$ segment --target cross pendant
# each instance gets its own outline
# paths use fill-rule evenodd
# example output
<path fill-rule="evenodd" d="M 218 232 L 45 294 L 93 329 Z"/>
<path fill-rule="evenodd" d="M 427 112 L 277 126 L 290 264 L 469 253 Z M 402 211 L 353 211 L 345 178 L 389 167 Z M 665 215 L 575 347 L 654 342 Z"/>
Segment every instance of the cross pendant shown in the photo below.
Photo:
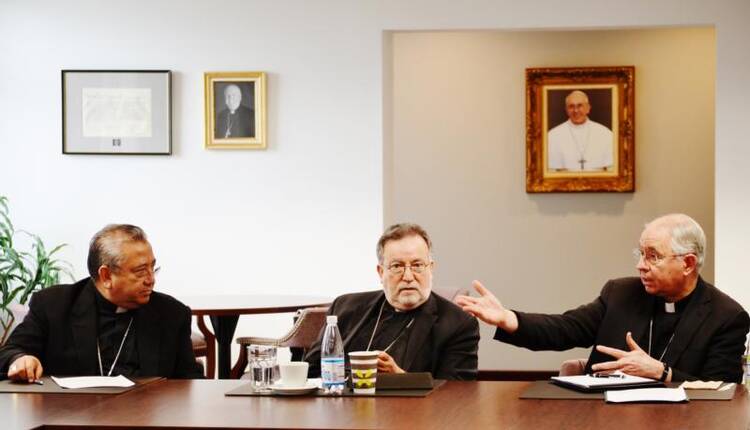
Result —
<path fill-rule="evenodd" d="M 584 170 L 584 165 L 586 161 L 583 157 L 580 157 L 582 158 L 577 161 L 579 162 L 581 166 L 581 170 Z"/>

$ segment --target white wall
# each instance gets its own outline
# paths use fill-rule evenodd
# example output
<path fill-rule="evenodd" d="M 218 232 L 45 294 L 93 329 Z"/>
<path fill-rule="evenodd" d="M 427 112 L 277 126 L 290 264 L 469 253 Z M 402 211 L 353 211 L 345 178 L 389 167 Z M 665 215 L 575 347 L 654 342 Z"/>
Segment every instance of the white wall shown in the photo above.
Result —
<path fill-rule="evenodd" d="M 742 267 L 750 225 L 744 221 L 750 202 L 742 167 L 750 154 L 744 126 L 750 117 L 750 93 L 745 78 L 750 75 L 749 29 L 745 25 L 750 14 L 750 4 L 743 0 L 704 2 L 699 0 L 566 2 L 399 0 L 241 1 L 131 1 L 127 2 L 6 0 L 0 4 L 0 191 L 9 197 L 18 226 L 40 234 L 50 243 L 70 242 L 64 257 L 75 263 L 78 276 L 83 275 L 86 241 L 105 222 L 126 221 L 142 225 L 149 232 L 164 269 L 159 288 L 172 293 L 258 291 L 336 293 L 375 286 L 373 245 L 382 227 L 383 30 L 446 29 L 571 28 L 715 24 L 717 29 L 716 210 L 716 282 L 721 288 L 750 305 L 750 293 L 746 292 Z M 174 155 L 170 157 L 61 156 L 60 152 L 60 69 L 64 68 L 167 68 L 173 70 Z M 262 70 L 269 73 L 269 149 L 265 151 L 203 151 L 202 72 L 220 70 Z"/>
<path fill-rule="evenodd" d="M 714 131 L 715 33 L 713 27 L 570 31 L 488 31 L 394 32 L 389 35 L 392 64 L 392 85 L 385 85 L 387 122 L 393 125 L 384 146 L 385 221 L 417 220 L 431 233 L 436 261 L 435 284 L 468 286 L 473 278 L 479 279 L 510 308 L 531 312 L 559 313 L 593 300 L 608 279 L 637 275 L 631 254 L 644 223 L 664 213 L 687 212 L 703 226 L 710 244 L 701 274 L 710 283 L 714 278 Z M 631 65 L 635 67 L 635 150 L 636 191 L 632 193 L 567 193 L 529 194 L 525 192 L 526 140 L 525 68 L 582 66 Z M 587 351 L 534 353 L 492 340 L 494 330 L 483 325 L 480 368 L 522 368 L 552 369 L 568 358 L 587 356 Z"/>
<path fill-rule="evenodd" d="M 213 3 L 154 2 L 121 2 L 102 7 L 100 2 L 48 3 L 5 2 L 1 13 L 0 32 L 2 59 L 0 134 L 2 167 L 0 192 L 10 197 L 12 214 L 19 227 L 38 233 L 51 243 L 69 242 L 65 256 L 76 265 L 76 274 L 83 277 L 88 238 L 107 222 L 131 222 L 142 226 L 150 235 L 162 271 L 158 288 L 176 294 L 210 292 L 219 294 L 236 292 L 317 293 L 329 295 L 376 286 L 373 246 L 382 224 L 380 126 L 379 87 L 366 82 L 379 82 L 379 39 L 363 32 L 350 38 L 338 37 L 349 26 L 362 26 L 355 13 L 307 8 L 280 8 L 234 1 L 218 9 Z M 171 69 L 173 73 L 173 156 L 86 156 L 61 154 L 60 70 L 67 68 L 98 69 Z M 261 70 L 268 72 L 269 150 L 203 150 L 203 75 L 205 71 Z M 335 29 L 312 17 L 346 13 L 348 24 Z"/>

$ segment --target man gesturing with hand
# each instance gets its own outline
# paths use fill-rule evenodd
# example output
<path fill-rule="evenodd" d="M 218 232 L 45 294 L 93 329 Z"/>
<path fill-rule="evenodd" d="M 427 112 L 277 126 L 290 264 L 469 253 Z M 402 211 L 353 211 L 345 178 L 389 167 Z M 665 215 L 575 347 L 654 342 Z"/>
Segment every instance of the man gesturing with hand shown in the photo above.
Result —
<path fill-rule="evenodd" d="M 734 300 L 700 277 L 699 271 L 703 263 L 706 245 L 705 236 L 699 224 L 687 215 L 671 214 L 656 219 L 646 225 L 634 254 L 639 277 L 616 279 L 608 281 L 595 301 L 558 315 L 538 314 L 509 310 L 488 290 L 476 280 L 473 285 L 479 297 L 459 296 L 455 301 L 466 312 L 497 328 L 494 339 L 533 350 L 565 350 L 576 347 L 594 346 L 587 362 L 585 373 L 609 372 L 619 370 L 625 373 L 664 381 L 703 380 L 742 381 L 741 359 L 750 322 L 747 312 Z"/>

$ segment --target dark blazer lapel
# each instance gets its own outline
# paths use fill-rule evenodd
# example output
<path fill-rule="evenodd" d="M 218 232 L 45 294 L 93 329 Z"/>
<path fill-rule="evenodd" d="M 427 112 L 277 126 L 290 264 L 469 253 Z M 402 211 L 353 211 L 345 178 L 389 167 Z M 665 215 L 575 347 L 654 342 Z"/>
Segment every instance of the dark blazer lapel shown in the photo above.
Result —
<path fill-rule="evenodd" d="M 78 361 L 78 365 L 76 369 L 70 369 L 72 374 L 82 375 L 86 375 L 93 371 L 97 374 L 99 370 L 97 356 L 97 308 L 93 281 L 89 281 L 84 287 L 81 292 L 72 304 L 71 313 L 71 327 L 75 350 Z"/>
<path fill-rule="evenodd" d="M 422 350 L 424 344 L 430 336 L 433 327 L 438 317 L 437 310 L 437 302 L 432 293 L 429 298 L 421 307 L 418 313 L 413 326 L 409 335 L 409 343 L 404 360 L 400 367 L 406 371 L 410 368 L 412 364 Z"/>
<path fill-rule="evenodd" d="M 151 304 L 147 304 L 135 310 L 135 318 L 136 336 L 140 374 L 144 376 L 160 375 L 159 368 L 161 327 L 159 315 Z"/>
<path fill-rule="evenodd" d="M 653 313 L 655 297 L 645 292 L 643 285 L 638 280 L 638 285 L 641 290 L 639 293 L 622 300 L 606 303 L 614 309 L 627 309 L 627 314 L 619 315 L 612 325 L 605 325 L 606 329 L 600 329 L 594 346 L 598 344 L 623 350 L 629 351 L 626 341 L 626 333 L 630 330 L 636 342 L 644 351 L 648 351 L 648 326 Z M 616 360 L 611 356 L 601 352 L 594 347 L 591 351 L 585 369 L 585 373 L 591 373 L 593 364 Z"/>
<path fill-rule="evenodd" d="M 648 351 L 648 330 L 649 324 L 654 313 L 655 297 L 644 292 L 640 297 L 639 303 L 634 307 L 635 311 L 631 315 L 626 325 L 621 332 L 621 337 L 618 342 L 624 350 L 628 351 L 626 336 L 627 331 L 630 331 L 635 341 L 644 351 Z"/>
<path fill-rule="evenodd" d="M 693 293 L 697 295 L 691 299 L 681 317 L 675 330 L 674 338 L 672 342 L 669 346 L 663 360 L 669 364 L 674 364 L 680 357 L 705 320 L 710 315 L 710 310 L 711 294 L 701 278 L 699 278 L 698 285 Z"/>
<path fill-rule="evenodd" d="M 381 299 L 385 300 L 384 292 L 380 291 L 379 294 L 373 294 L 372 299 L 366 302 L 352 311 L 354 315 L 360 314 L 360 318 L 352 328 L 348 330 L 348 333 L 343 341 L 345 350 L 348 348 L 349 343 L 353 337 L 361 328 L 363 324 L 367 321 L 371 314 L 370 310 L 380 305 Z"/>

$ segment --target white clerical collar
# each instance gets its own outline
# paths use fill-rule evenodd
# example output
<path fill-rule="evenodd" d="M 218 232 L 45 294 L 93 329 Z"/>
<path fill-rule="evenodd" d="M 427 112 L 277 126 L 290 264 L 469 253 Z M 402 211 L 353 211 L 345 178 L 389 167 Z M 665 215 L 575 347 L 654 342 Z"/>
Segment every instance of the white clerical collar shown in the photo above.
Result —
<path fill-rule="evenodd" d="M 665 308 L 665 312 L 668 313 L 675 313 L 675 303 L 664 302 Z"/>
<path fill-rule="evenodd" d="M 568 122 L 570 127 L 574 128 L 575 129 L 580 129 L 586 126 L 588 122 L 588 119 L 586 119 L 583 123 L 579 124 L 576 124 L 572 122 L 573 121 L 569 119 Z"/>
<path fill-rule="evenodd" d="M 115 312 L 117 314 L 124 313 L 128 312 L 128 309 L 118 306 Z"/>

